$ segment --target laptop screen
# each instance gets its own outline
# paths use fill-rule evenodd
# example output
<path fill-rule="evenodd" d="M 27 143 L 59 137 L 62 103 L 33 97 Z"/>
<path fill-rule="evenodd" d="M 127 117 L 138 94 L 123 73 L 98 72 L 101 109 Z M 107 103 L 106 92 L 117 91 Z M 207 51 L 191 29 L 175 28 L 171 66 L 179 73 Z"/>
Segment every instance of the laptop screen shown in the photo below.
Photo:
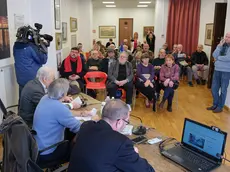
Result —
<path fill-rule="evenodd" d="M 219 132 L 212 130 L 212 128 L 199 123 L 188 119 L 185 119 L 184 129 L 182 138 L 182 142 L 183 144 L 188 145 L 196 150 L 205 154 L 206 156 L 207 154 L 214 158 L 214 160 L 219 159 L 220 161 L 220 157 L 216 154 L 223 155 L 226 139 L 227 134 L 224 132 Z"/>

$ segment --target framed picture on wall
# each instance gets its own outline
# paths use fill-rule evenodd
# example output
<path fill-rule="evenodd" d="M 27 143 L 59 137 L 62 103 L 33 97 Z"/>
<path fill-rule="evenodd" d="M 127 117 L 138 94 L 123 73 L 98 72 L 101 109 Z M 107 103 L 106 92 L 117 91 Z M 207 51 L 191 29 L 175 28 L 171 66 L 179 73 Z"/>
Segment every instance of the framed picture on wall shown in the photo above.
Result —
<path fill-rule="evenodd" d="M 70 31 L 72 32 L 76 32 L 78 28 L 77 25 L 78 27 L 77 22 L 77 18 L 70 17 Z"/>
<path fill-rule="evenodd" d="M 62 41 L 65 42 L 67 41 L 67 22 L 62 22 Z"/>
<path fill-rule="evenodd" d="M 116 26 L 99 26 L 99 38 L 116 38 Z"/>
<path fill-rule="evenodd" d="M 75 35 L 71 35 L 71 47 L 76 47 L 77 45 L 77 36 Z"/>
<path fill-rule="evenodd" d="M 204 44 L 208 46 L 211 46 L 212 45 L 213 33 L 213 23 L 208 23 L 207 25 L 206 23 L 205 33 L 205 37 Z"/>
<path fill-rule="evenodd" d="M 0 13 L 1 11 L 0 18 L 0 60 L 2 59 L 9 58 L 10 56 L 10 44 L 9 27 L 7 13 L 7 0 L 1 0 L 0 3 Z"/>
<path fill-rule="evenodd" d="M 54 5 L 55 19 L 55 28 L 56 30 L 60 30 L 61 28 L 61 22 L 60 7 L 60 0 L 54 0 Z"/>
<path fill-rule="evenodd" d="M 61 50 L 62 48 L 62 33 L 57 33 L 55 34 L 56 44 L 56 50 Z"/>
<path fill-rule="evenodd" d="M 154 26 L 144 26 L 143 29 L 143 37 L 145 38 L 150 30 L 151 33 L 152 32 L 154 32 Z"/>
<path fill-rule="evenodd" d="M 61 52 L 59 52 L 56 54 L 57 62 L 57 71 L 59 71 L 61 67 L 62 61 L 62 56 Z"/>

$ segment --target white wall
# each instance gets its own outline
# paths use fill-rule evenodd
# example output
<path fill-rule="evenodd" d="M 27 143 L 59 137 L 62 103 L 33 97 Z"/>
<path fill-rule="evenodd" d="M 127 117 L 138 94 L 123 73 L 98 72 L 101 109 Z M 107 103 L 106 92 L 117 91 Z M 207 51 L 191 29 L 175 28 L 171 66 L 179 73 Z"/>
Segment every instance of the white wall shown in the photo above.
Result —
<path fill-rule="evenodd" d="M 117 47 L 119 39 L 119 18 L 133 18 L 133 33 L 138 31 L 139 37 L 139 41 L 143 42 L 143 27 L 146 26 L 154 26 L 155 22 L 155 9 L 147 8 L 129 8 L 124 9 L 120 8 L 94 8 L 93 11 L 93 27 L 96 31 L 97 32 L 93 34 L 93 38 L 97 40 L 101 40 L 104 45 L 108 42 L 108 39 L 99 39 L 99 26 L 106 25 L 115 25 L 116 27 L 116 37 L 117 38 L 113 39 Z"/>
<path fill-rule="evenodd" d="M 65 42 L 63 42 L 63 48 L 62 52 L 63 54 L 63 58 L 64 58 L 69 54 L 71 47 L 71 35 L 77 35 L 78 31 L 76 32 L 70 32 L 70 17 L 77 18 L 79 19 L 78 12 L 78 1 L 74 0 L 61 0 L 61 16 L 62 22 L 67 22 L 67 41 Z M 78 39 L 78 36 L 77 37 Z"/>
<path fill-rule="evenodd" d="M 209 58 L 210 58 L 211 48 L 211 46 L 208 46 L 204 45 L 205 33 L 205 28 L 207 23 L 213 23 L 214 21 L 215 3 L 227 2 L 225 1 L 227 0 L 201 0 L 200 20 L 199 38 L 199 44 L 203 44 L 204 46 L 204 50 Z"/>
<path fill-rule="evenodd" d="M 156 37 L 155 48 L 155 57 L 159 56 L 158 55 L 159 50 L 166 41 L 167 25 L 168 20 L 168 16 L 169 0 L 156 0 L 155 21 L 155 33 Z"/>

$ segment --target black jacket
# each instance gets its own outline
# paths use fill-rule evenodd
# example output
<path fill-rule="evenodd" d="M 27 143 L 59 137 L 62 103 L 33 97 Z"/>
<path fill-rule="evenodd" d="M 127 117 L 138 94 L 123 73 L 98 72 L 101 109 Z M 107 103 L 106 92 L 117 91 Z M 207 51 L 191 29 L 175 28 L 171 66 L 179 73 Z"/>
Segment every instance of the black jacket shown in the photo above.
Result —
<path fill-rule="evenodd" d="M 77 140 L 75 145 L 72 151 L 68 172 L 121 172 L 125 171 L 136 172 L 154 172 L 154 169 L 149 165 L 147 161 L 139 156 L 134 150 L 132 141 L 128 138 L 118 132 L 114 131 L 108 123 L 102 120 L 98 122 L 90 121 L 83 123 L 79 132 Z"/>
<path fill-rule="evenodd" d="M 204 51 L 200 52 L 197 52 L 197 51 L 193 53 L 191 57 L 192 63 L 193 65 L 197 64 L 201 64 L 208 65 L 208 58 L 205 52 Z"/>
<path fill-rule="evenodd" d="M 5 120 L 3 122 L 0 127 L 0 134 L 4 134 L 3 139 L 3 171 L 6 172 L 42 172 L 42 171 L 36 164 L 37 159 L 38 155 L 38 148 L 35 140 L 30 132 L 29 128 L 27 126 L 24 122 L 19 116 L 15 115 L 11 115 Z"/>
<path fill-rule="evenodd" d="M 27 124 L 28 126 L 32 126 L 33 122 L 33 118 L 35 110 L 41 98 L 45 95 L 45 91 L 44 88 L 41 83 L 38 79 L 34 79 L 34 80 L 29 81 L 25 86 L 22 91 L 20 101 L 19 114 L 22 118 Z"/>

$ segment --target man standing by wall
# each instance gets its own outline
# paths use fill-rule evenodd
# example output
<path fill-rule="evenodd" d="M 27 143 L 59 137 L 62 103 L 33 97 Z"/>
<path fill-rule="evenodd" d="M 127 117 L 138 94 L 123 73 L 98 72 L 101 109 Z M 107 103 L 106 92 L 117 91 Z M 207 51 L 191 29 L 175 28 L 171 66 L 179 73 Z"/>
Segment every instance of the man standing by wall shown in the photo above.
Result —
<path fill-rule="evenodd" d="M 229 85 L 230 75 L 230 32 L 228 32 L 225 37 L 219 44 L 216 49 L 213 53 L 213 55 L 215 62 L 215 69 L 213 77 L 212 88 L 213 104 L 212 106 L 207 108 L 207 110 L 211 110 L 215 113 L 218 113 L 223 111 L 223 107 L 224 107 L 227 94 L 227 89 Z M 220 94 L 219 95 L 219 90 L 221 90 Z"/>

